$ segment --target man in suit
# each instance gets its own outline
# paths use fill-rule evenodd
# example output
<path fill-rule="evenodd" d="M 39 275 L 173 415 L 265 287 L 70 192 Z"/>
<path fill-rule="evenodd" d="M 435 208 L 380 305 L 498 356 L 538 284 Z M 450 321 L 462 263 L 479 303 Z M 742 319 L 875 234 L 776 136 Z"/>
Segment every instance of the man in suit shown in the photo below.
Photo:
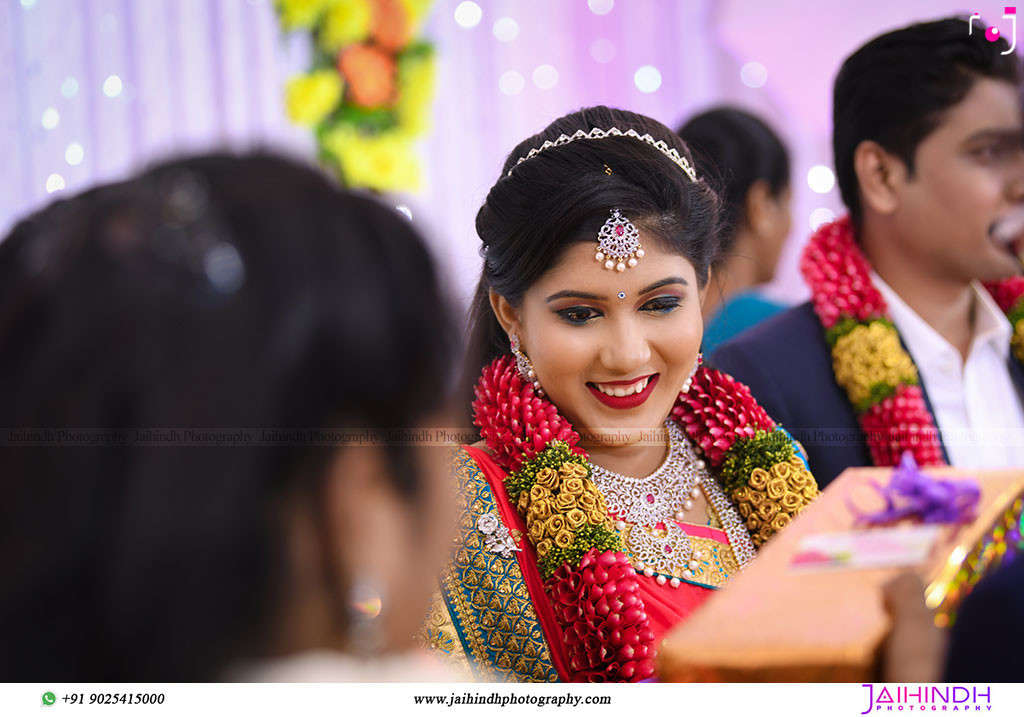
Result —
<path fill-rule="evenodd" d="M 976 27 L 970 36 L 965 19 L 946 19 L 903 28 L 873 39 L 846 59 L 834 83 L 833 143 L 838 184 L 851 221 L 841 223 L 870 265 L 870 281 L 882 298 L 901 345 L 912 359 L 925 404 L 941 436 L 937 456 L 958 467 L 1024 465 L 1024 372 L 1011 351 L 1012 325 L 981 282 L 997 281 L 1021 273 L 1017 250 L 1024 250 L 1023 229 L 1007 242 L 992 238 L 1024 204 L 1024 135 L 1016 60 L 1003 39 L 990 43 Z M 872 465 L 872 456 L 850 394 L 835 378 L 832 351 L 814 303 L 808 302 L 762 323 L 722 346 L 709 361 L 748 385 L 765 410 L 805 444 L 813 472 L 823 487 L 847 467 Z M 898 430 L 900 417 L 884 416 Z"/>

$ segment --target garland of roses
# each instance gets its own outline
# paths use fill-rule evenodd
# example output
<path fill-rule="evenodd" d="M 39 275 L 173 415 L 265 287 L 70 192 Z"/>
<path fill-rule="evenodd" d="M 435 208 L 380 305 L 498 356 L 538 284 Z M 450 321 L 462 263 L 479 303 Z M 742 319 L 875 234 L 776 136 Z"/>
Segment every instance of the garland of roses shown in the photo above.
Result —
<path fill-rule="evenodd" d="M 497 463 L 508 472 L 504 482 L 509 497 L 526 522 L 528 538 L 538 557 L 538 567 L 568 648 L 569 664 L 576 681 L 638 681 L 653 675 L 654 640 L 639 592 L 639 583 L 601 492 L 593 483 L 585 451 L 578 445 L 580 437 L 556 408 L 518 375 L 513 358 L 506 354 L 485 367 L 475 390 L 474 421 Z M 695 374 L 689 392 L 680 395 L 671 414 L 702 453 L 742 515 L 756 547 L 783 528 L 818 495 L 816 483 L 795 451 L 792 439 L 768 417 L 743 385 L 726 374 L 701 366 Z"/>
<path fill-rule="evenodd" d="M 851 219 L 847 216 L 819 228 L 811 238 L 802 256 L 801 270 L 811 290 L 814 309 L 825 330 L 826 339 L 830 347 L 836 381 L 846 392 L 865 434 L 874 465 L 897 466 L 904 451 L 910 451 L 919 465 L 943 465 L 944 461 L 936 424 L 925 402 L 919 383 L 918 371 L 910 355 L 903 348 L 885 302 L 870 278 L 870 264 L 856 243 Z M 1017 360 L 1024 361 L 1024 278 L 1020 276 L 985 285 L 1013 327 L 1012 350 Z"/>

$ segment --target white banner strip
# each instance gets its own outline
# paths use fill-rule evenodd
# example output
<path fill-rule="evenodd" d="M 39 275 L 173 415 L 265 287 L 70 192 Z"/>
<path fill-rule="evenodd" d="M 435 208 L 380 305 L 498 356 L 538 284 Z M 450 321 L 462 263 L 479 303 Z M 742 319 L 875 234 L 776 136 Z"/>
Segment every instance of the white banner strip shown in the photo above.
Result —
<path fill-rule="evenodd" d="M 118 684 L 105 685 L 40 683 L 21 685 L 0 685 L 0 714 L 81 716 L 98 715 L 245 715 L 249 717 L 289 715 L 316 716 L 361 715 L 500 715 L 565 713 L 571 707 L 574 714 L 633 715 L 657 708 L 674 714 L 783 716 L 848 717 L 912 712 L 1019 716 L 1024 702 L 1024 684 L 965 685 L 739 684 L 544 685 L 460 684 Z"/>

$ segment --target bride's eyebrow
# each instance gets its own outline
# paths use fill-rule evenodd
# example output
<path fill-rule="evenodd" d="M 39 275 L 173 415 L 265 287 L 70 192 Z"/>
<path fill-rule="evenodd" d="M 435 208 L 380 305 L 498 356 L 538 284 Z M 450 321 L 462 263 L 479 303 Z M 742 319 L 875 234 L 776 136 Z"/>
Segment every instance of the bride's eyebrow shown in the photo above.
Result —
<path fill-rule="evenodd" d="M 590 293 L 574 290 L 564 290 L 551 295 L 544 302 L 549 303 L 562 298 L 578 298 L 590 300 L 603 301 L 607 298 Z"/>
<path fill-rule="evenodd" d="M 683 277 L 668 277 L 652 284 L 646 287 L 640 291 L 640 295 L 646 294 L 655 290 L 671 284 L 680 284 L 684 286 L 689 286 L 688 282 Z"/>

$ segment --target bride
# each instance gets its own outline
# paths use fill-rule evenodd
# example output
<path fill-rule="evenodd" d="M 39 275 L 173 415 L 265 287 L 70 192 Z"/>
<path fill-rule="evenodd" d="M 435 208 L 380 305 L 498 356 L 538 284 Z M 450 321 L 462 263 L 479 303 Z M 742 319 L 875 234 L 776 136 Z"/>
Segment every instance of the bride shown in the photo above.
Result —
<path fill-rule="evenodd" d="M 472 417 L 482 441 L 459 450 L 455 460 L 461 515 L 457 545 L 426 624 L 426 641 L 485 680 L 639 681 L 653 676 L 656 643 L 755 556 L 755 550 L 814 499 L 818 491 L 797 443 L 768 417 L 742 384 L 700 362 L 701 304 L 717 246 L 718 200 L 681 140 L 659 122 L 625 111 L 595 106 L 565 116 L 513 149 L 476 219 L 485 263 L 472 311 L 468 368 L 475 384 Z"/>

